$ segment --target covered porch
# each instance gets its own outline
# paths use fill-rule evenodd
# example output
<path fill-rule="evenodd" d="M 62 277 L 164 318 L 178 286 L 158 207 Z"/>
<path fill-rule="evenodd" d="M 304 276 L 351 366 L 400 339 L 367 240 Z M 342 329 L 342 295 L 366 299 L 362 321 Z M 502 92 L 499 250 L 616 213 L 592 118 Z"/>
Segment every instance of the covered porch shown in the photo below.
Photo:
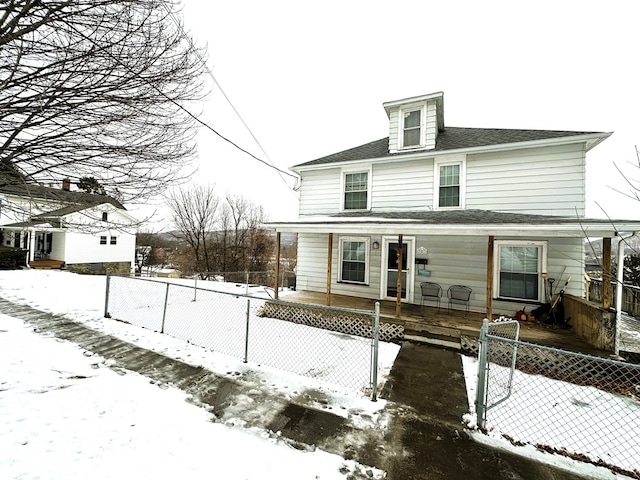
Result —
<path fill-rule="evenodd" d="M 485 314 L 471 311 L 469 312 L 453 309 L 449 311 L 445 300 L 440 308 L 433 306 L 403 303 L 400 316 L 396 316 L 396 302 L 392 301 L 370 299 L 346 295 L 330 294 L 330 306 L 366 310 L 374 310 L 376 301 L 380 301 L 380 311 L 381 321 L 403 325 L 405 330 L 404 339 L 439 345 L 450 348 L 465 349 L 465 344 L 471 340 L 477 340 Z M 610 357 L 612 353 L 596 348 L 571 330 L 563 329 L 533 321 L 521 321 L 520 326 L 520 340 L 546 346 L 595 356 Z M 327 302 L 327 293 L 304 291 L 297 291 L 279 297 L 283 301 L 325 306 Z"/>

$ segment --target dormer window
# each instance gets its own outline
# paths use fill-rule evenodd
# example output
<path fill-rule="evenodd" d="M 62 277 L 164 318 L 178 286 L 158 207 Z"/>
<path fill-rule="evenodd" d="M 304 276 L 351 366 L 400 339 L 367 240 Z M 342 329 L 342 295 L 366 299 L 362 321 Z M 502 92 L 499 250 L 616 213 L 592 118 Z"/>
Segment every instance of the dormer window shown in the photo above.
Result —
<path fill-rule="evenodd" d="M 420 146 L 421 130 L 421 110 L 404 111 L 403 134 L 403 147 Z"/>
<path fill-rule="evenodd" d="M 104 222 L 108 221 L 108 212 L 102 212 L 102 221 Z"/>

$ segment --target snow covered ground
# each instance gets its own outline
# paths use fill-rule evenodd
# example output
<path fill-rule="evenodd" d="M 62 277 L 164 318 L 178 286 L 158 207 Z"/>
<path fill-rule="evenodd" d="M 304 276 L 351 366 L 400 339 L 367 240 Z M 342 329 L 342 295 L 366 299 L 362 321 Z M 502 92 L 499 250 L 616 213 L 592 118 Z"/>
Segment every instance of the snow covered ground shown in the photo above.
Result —
<path fill-rule="evenodd" d="M 385 473 L 319 450 L 313 452 L 295 450 L 269 431 L 241 428 L 234 421 L 214 423 L 210 411 L 187 402 L 187 394 L 174 388 L 155 384 L 142 375 L 111 368 L 111 362 L 69 343 L 36 332 L 19 320 L 0 313 L 0 479 L 94 479 L 129 478 L 162 480 L 179 478 L 270 479 L 311 479 L 384 478 Z M 95 329 L 168 356 L 224 374 L 230 370 L 242 371 L 251 368 L 240 361 L 139 327 L 103 318 L 105 278 L 100 276 L 82 276 L 60 271 L 0 271 L 0 297 L 79 321 Z M 349 417 L 355 410 L 363 414 L 359 418 L 370 417 L 384 427 L 384 401 L 373 402 L 337 389 L 319 379 L 302 378 L 264 367 L 257 372 L 280 396 L 307 387 L 323 389 L 333 413 Z M 541 453 L 532 446 L 515 447 L 501 437 L 501 433 L 508 433 L 524 443 L 536 442 L 534 438 L 518 438 L 510 431 L 495 429 L 489 437 L 475 431 L 472 436 L 478 441 L 535 458 L 593 479 L 617 479 L 626 478 L 604 469 L 556 455 Z M 477 364 L 473 358 L 463 357 L 470 409 L 468 424 L 473 427 Z M 219 284 L 215 287 L 245 293 L 245 285 Z M 629 454 L 625 466 L 637 465 L 638 457 Z M 622 435 L 638 433 L 620 430 Z"/>
<path fill-rule="evenodd" d="M 385 473 L 319 450 L 312 452 L 296 450 L 268 432 L 232 427 L 235 422 L 213 423 L 207 410 L 186 402 L 187 395 L 178 389 L 156 385 L 141 375 L 110 369 L 110 362 L 67 342 L 34 332 L 20 320 L 0 313 L 0 479 L 148 478 L 156 480 L 182 478 L 264 479 L 344 479 L 350 474 L 368 471 L 369 478 L 383 478 Z M 223 374 L 230 369 L 248 369 L 241 362 L 148 330 L 103 318 L 105 277 L 82 276 L 60 271 L 0 271 L 0 297 L 80 321 L 91 327 L 164 354 Z M 346 416 L 354 409 L 374 419 L 384 407 L 385 401 L 372 402 L 363 397 L 349 396 L 329 388 L 325 392 L 335 412 Z M 291 392 L 315 381 L 267 369 L 261 373 L 276 390 Z M 322 388 L 322 380 L 315 380 L 317 387 Z M 225 288 L 244 288 L 226 284 Z"/>

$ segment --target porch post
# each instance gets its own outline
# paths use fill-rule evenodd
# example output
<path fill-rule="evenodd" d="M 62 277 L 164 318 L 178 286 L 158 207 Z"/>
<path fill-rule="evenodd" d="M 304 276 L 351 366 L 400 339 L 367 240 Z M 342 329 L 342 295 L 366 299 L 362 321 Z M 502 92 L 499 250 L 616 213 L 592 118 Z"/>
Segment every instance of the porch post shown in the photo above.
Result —
<path fill-rule="evenodd" d="M 603 239 L 603 257 L 602 261 L 603 269 L 602 294 L 602 308 L 606 310 L 610 308 L 612 304 L 612 292 L 611 283 L 612 279 L 611 272 L 611 238 L 609 237 Z"/>
<path fill-rule="evenodd" d="M 487 265 L 486 282 L 487 282 L 486 289 L 486 315 L 488 320 L 492 322 L 492 304 L 493 290 L 492 292 L 493 284 L 493 275 L 494 267 L 493 263 L 494 257 L 494 236 L 490 235 L 488 238 Z"/>
<path fill-rule="evenodd" d="M 280 268 L 280 262 L 281 240 L 281 232 L 276 232 L 276 244 L 275 267 L 274 292 L 274 296 L 276 300 L 279 298 L 279 290 Z"/>
<path fill-rule="evenodd" d="M 32 261 L 36 258 L 35 257 L 36 235 L 35 231 L 30 229 L 28 230 L 29 234 L 29 256 L 28 261 Z"/>
<path fill-rule="evenodd" d="M 326 289 L 326 305 L 329 306 L 331 305 L 331 286 L 332 264 L 332 257 L 333 237 L 333 233 L 328 233 L 327 258 L 327 266 Z"/>
<path fill-rule="evenodd" d="M 400 318 L 401 314 L 402 285 L 402 275 L 403 253 L 403 234 L 398 234 L 398 243 L 397 266 L 397 287 L 396 310 L 396 318 Z"/>

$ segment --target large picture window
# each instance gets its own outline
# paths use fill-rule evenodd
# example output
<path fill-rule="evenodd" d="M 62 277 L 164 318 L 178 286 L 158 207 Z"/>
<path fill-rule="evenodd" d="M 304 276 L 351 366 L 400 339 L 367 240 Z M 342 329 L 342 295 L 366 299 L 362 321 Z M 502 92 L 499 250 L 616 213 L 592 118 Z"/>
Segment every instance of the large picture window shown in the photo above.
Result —
<path fill-rule="evenodd" d="M 541 301 L 542 272 L 546 265 L 546 244 L 539 242 L 496 242 L 497 246 L 497 291 L 498 297 L 512 299 L 536 301 Z"/>
<path fill-rule="evenodd" d="M 345 237 L 340 239 L 340 267 L 339 280 L 342 282 L 359 283 L 364 284 L 368 283 L 368 262 L 369 242 L 368 238 L 354 237 Z"/>
<path fill-rule="evenodd" d="M 353 173 L 346 173 L 344 177 L 344 210 L 366 210 L 368 207 L 369 172 L 355 172 Z"/>

